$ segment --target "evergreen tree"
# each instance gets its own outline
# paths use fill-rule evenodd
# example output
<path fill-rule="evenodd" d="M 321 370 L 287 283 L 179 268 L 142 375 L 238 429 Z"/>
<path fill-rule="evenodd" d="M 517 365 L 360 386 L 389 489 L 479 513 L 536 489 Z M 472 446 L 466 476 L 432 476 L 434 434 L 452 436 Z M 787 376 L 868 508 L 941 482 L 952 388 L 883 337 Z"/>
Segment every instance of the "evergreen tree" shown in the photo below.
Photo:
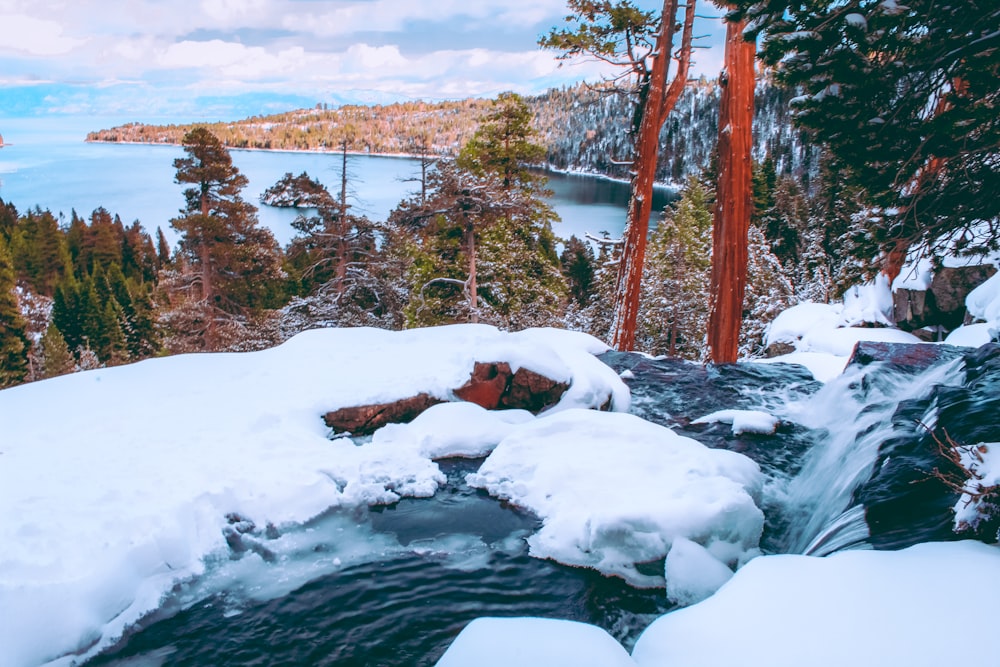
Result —
<path fill-rule="evenodd" d="M 76 363 L 63 336 L 54 323 L 50 323 L 40 341 L 42 361 L 42 378 L 50 378 L 73 372 L 76 367 Z"/>
<path fill-rule="evenodd" d="M 21 383 L 27 377 L 29 370 L 28 356 L 30 348 L 30 342 L 26 334 L 27 326 L 20 311 L 19 304 L 15 291 L 15 275 L 11 255 L 5 238 L 0 234 L 0 389 Z"/>
<path fill-rule="evenodd" d="M 161 227 L 157 227 L 157 254 L 158 266 L 162 268 L 170 263 L 172 254 L 170 246 Z"/>
<path fill-rule="evenodd" d="M 764 349 L 764 336 L 768 326 L 780 312 L 788 308 L 792 301 L 794 291 L 790 280 L 786 277 L 781 263 L 771 250 L 770 244 L 762 231 L 752 225 L 749 230 L 747 290 L 743 306 L 743 313 L 739 344 L 739 354 L 741 358 L 750 358 L 762 356 Z"/>
<path fill-rule="evenodd" d="M 923 0 L 900 2 L 821 2 L 793 3 L 771 0 L 741 0 L 757 31 L 764 31 L 763 60 L 775 66 L 783 83 L 801 88 L 794 106 L 796 121 L 846 166 L 854 184 L 865 187 L 884 214 L 868 221 L 868 231 L 874 244 L 889 258 L 888 272 L 898 269 L 907 247 L 951 243 L 974 224 L 979 225 L 978 243 L 965 249 L 986 252 L 1000 243 L 1000 171 L 997 167 L 997 147 L 1000 143 L 1000 57 L 1000 6 L 993 0 L 946 3 Z M 875 254 L 860 256 L 869 265 Z"/>
<path fill-rule="evenodd" d="M 584 306 L 594 293 L 595 274 L 596 272 L 594 252 L 591 246 L 574 235 L 566 243 L 560 259 L 563 274 L 566 280 L 570 296 L 578 306 Z"/>
<path fill-rule="evenodd" d="M 28 285 L 36 293 L 51 297 L 56 285 L 69 270 L 69 257 L 63 235 L 55 218 L 50 212 L 36 208 L 19 219 L 11 241 L 11 251 L 18 279 Z"/>
<path fill-rule="evenodd" d="M 279 292 L 279 281 L 282 277 L 280 251 L 271 232 L 259 226 L 254 207 L 242 199 L 241 192 L 248 181 L 232 163 L 230 154 L 220 141 L 204 127 L 197 127 L 184 137 L 184 151 L 188 156 L 174 160 L 177 183 L 193 185 L 185 191 L 186 206 L 170 224 L 181 234 L 179 249 L 186 261 L 186 272 L 177 274 L 169 286 L 176 295 L 181 293 L 202 312 L 194 318 L 185 318 L 189 326 L 175 318 L 173 322 L 210 349 L 216 349 L 215 331 L 218 321 L 254 314 L 273 304 Z"/>
<path fill-rule="evenodd" d="M 707 189 L 695 178 L 690 177 L 680 199 L 665 210 L 663 218 L 654 231 L 649 242 L 649 259 L 645 268 L 637 345 L 641 349 L 652 354 L 660 354 L 700 361 L 705 359 L 709 300 L 712 234 L 712 199 Z"/>

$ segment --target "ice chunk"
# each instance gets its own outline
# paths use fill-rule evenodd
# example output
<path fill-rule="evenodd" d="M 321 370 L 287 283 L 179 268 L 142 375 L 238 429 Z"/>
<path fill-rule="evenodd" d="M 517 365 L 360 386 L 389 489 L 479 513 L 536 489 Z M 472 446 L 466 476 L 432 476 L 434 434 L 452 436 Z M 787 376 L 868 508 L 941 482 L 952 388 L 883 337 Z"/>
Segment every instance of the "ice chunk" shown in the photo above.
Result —
<path fill-rule="evenodd" d="M 734 553 L 743 554 L 756 548 L 763 526 L 763 515 L 754 502 L 763 481 L 758 465 L 746 457 L 730 451 L 710 449 L 693 440 L 631 415 L 574 410 L 543 417 L 524 425 L 500 443 L 477 473 L 467 476 L 469 484 L 539 514 L 544 524 L 529 540 L 530 554 L 572 565 L 594 568 L 606 574 L 622 576 L 637 586 L 663 586 L 662 578 L 638 573 L 635 564 L 664 558 L 675 538 L 686 537 L 705 544 L 713 540 L 734 546 Z"/>
<path fill-rule="evenodd" d="M 487 618 L 477 618 L 464 628 L 435 666 L 442 667 L 635 667 L 635 663 L 622 646 L 604 630 L 592 625 L 572 621 L 538 618 Z"/>
<path fill-rule="evenodd" d="M 665 575 L 667 598 L 676 605 L 687 606 L 699 602 L 711 596 L 733 576 L 733 572 L 701 545 L 684 538 L 676 538 L 665 560 Z"/>
<path fill-rule="evenodd" d="M 768 413 L 760 411 L 730 409 L 718 411 L 694 420 L 692 424 L 726 423 L 732 425 L 732 431 L 735 436 L 745 433 L 763 434 L 770 435 L 775 433 L 780 422 L 779 419 Z"/>

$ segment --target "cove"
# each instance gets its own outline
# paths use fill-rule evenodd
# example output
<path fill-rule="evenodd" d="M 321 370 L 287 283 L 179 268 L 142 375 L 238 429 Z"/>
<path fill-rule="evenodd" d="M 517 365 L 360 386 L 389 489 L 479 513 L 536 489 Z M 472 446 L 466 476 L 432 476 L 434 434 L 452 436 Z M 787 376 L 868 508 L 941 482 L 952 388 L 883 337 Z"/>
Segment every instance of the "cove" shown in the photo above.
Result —
<path fill-rule="evenodd" d="M 37 206 L 68 218 L 73 210 L 86 219 L 98 206 L 120 216 L 125 225 L 137 220 L 152 234 L 160 227 L 172 243 L 177 237 L 168 224 L 183 205 L 182 187 L 174 182 L 173 160 L 184 155 L 180 146 L 85 143 L 86 131 L 108 126 L 109 119 L 39 119 L 0 120 L 0 129 L 7 143 L 0 151 L 0 198 L 24 211 Z M 554 192 L 549 201 L 563 221 L 554 225 L 554 232 L 561 238 L 606 232 L 614 238 L 624 229 L 629 195 L 629 185 L 597 176 L 549 172 L 549 188 Z M 419 161 L 411 158 L 353 154 L 348 158 L 349 200 L 354 213 L 383 221 L 400 201 L 418 191 Z M 288 172 L 298 174 L 305 171 L 336 193 L 340 190 L 341 155 L 334 153 L 232 150 L 233 162 L 250 181 L 243 198 L 258 205 L 260 194 Z M 260 222 L 272 230 L 280 244 L 286 245 L 296 233 L 290 225 L 297 215 L 296 210 L 259 206 Z M 667 188 L 655 189 L 652 220 L 676 194 Z"/>

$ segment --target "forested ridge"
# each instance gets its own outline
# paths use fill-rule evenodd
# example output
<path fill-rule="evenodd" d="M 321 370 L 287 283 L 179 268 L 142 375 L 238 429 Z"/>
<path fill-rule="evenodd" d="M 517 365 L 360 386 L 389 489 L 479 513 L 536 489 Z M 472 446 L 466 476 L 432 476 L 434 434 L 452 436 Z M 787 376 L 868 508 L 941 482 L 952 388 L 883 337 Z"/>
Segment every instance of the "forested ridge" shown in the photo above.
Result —
<path fill-rule="evenodd" d="M 365 153 L 455 156 L 474 134 L 480 117 L 490 108 L 490 101 L 472 98 L 458 101 L 400 103 L 389 105 L 302 109 L 274 115 L 204 125 L 229 148 L 244 149 L 338 151 L 346 145 L 348 151 Z M 632 141 L 631 130 L 634 100 L 600 85 L 581 84 L 524 98 L 532 114 L 532 125 L 546 151 L 546 162 L 550 167 L 629 179 Z M 718 134 L 719 89 L 716 80 L 701 79 L 689 83 L 661 133 L 661 156 L 656 179 L 680 185 L 688 176 L 702 172 L 709 164 Z M 794 95 L 764 75 L 758 80 L 755 116 L 755 154 L 760 160 L 769 155 L 781 173 L 810 176 L 816 173 L 818 151 L 807 146 L 791 121 L 789 102 Z M 194 125 L 156 125 L 130 124 L 88 133 L 87 141 L 158 143 L 179 144 Z"/>

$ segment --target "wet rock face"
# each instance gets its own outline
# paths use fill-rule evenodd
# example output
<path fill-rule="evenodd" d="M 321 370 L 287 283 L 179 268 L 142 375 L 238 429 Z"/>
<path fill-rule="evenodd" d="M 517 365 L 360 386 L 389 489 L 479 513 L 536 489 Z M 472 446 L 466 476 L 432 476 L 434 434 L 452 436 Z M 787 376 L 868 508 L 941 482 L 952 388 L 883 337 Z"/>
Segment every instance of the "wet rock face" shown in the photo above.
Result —
<path fill-rule="evenodd" d="M 846 366 L 867 366 L 877 362 L 885 364 L 890 369 L 904 372 L 913 373 L 925 370 L 940 363 L 959 358 L 968 352 L 968 348 L 941 344 L 921 344 L 861 341 L 856 346 Z"/>
<path fill-rule="evenodd" d="M 996 273 L 996 268 L 991 265 L 961 267 L 944 267 L 936 270 L 929 289 L 925 291 L 900 289 L 894 292 L 894 315 L 897 325 L 902 329 L 910 331 L 929 326 L 940 326 L 949 331 L 955 329 L 963 323 L 966 313 L 965 300 L 970 292 Z"/>
<path fill-rule="evenodd" d="M 854 502 L 864 505 L 871 534 L 869 542 L 879 549 L 900 549 L 925 541 L 962 539 L 972 537 L 990 542 L 996 539 L 997 523 L 984 523 L 975 533 L 956 535 L 953 529 L 953 508 L 960 496 L 953 486 L 964 479 L 966 473 L 941 451 L 952 443 L 963 445 L 1000 441 L 1000 345 L 990 344 L 973 351 L 963 347 L 961 379 L 957 386 L 937 386 L 925 399 L 902 402 L 894 415 L 892 434 L 882 445 L 870 479 L 854 493 Z"/>

